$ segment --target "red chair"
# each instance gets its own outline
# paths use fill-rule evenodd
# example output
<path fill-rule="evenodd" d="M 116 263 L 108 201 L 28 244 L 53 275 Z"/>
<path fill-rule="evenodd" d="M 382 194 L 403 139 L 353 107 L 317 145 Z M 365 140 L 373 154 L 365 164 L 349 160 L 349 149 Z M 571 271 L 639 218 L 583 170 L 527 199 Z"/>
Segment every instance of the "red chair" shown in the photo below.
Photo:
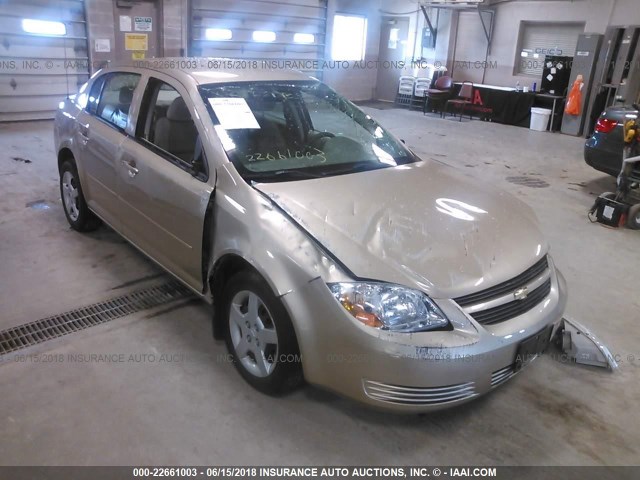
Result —
<path fill-rule="evenodd" d="M 450 104 L 457 105 L 460 109 L 460 120 L 461 122 L 465 107 L 472 104 L 473 90 L 474 86 L 472 82 L 466 81 L 462 85 L 459 93 L 457 98 L 448 100 L 446 103 L 445 108 L 442 114 L 442 117 L 445 118 Z M 472 114 L 470 114 L 470 119 L 472 119 Z M 455 119 L 455 112 L 454 117 Z"/>
<path fill-rule="evenodd" d="M 445 101 L 449 98 L 451 89 L 453 85 L 453 79 L 449 76 L 442 76 L 437 79 L 433 89 L 429 89 L 425 90 L 424 95 L 425 100 L 423 106 L 423 114 L 426 114 L 427 106 L 427 102 L 435 101 L 440 104 Z"/>

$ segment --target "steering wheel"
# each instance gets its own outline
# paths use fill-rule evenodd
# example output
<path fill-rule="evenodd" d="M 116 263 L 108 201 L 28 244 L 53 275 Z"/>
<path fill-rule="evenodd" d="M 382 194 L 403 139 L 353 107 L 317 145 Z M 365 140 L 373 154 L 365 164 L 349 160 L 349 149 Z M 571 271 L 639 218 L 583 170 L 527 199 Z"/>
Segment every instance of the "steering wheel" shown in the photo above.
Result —
<path fill-rule="evenodd" d="M 309 147 L 315 147 L 322 138 L 334 138 L 335 136 L 336 135 L 330 132 L 314 132 L 309 134 Z"/>

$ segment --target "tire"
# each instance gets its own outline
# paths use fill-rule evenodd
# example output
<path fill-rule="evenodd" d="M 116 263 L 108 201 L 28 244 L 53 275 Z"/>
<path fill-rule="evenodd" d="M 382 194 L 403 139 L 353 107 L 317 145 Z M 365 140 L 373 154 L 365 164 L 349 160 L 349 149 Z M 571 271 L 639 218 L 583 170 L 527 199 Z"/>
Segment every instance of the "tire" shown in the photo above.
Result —
<path fill-rule="evenodd" d="M 640 230 L 640 204 L 636 204 L 631 207 L 628 212 L 627 227 L 636 230 Z"/>
<path fill-rule="evenodd" d="M 225 326 L 225 339 L 229 353 L 235 366 L 243 378 L 253 387 L 263 393 L 270 395 L 279 395 L 289 392 L 302 384 L 303 378 L 298 345 L 293 325 L 284 306 L 261 277 L 256 272 L 244 271 L 234 275 L 224 288 L 221 307 L 222 321 Z"/>
<path fill-rule="evenodd" d="M 74 160 L 65 160 L 60 167 L 60 193 L 64 211 L 68 222 L 72 229 L 81 232 L 86 232 L 94 230 L 99 227 L 101 223 L 100 219 L 91 212 L 86 203 L 82 190 L 77 169 Z"/>

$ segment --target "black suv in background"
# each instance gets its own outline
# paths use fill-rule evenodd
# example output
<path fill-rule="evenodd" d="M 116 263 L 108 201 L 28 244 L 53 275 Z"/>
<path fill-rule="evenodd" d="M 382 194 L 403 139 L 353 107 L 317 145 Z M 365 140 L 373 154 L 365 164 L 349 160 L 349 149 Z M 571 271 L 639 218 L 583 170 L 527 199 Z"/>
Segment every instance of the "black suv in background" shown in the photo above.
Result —
<path fill-rule="evenodd" d="M 610 107 L 604 111 L 597 121 L 593 135 L 586 141 L 584 152 L 584 157 L 587 164 L 600 171 L 617 177 L 621 170 L 624 144 L 624 122 L 638 118 L 640 108 L 636 105 L 631 106 L 627 105 L 618 106 Z"/>

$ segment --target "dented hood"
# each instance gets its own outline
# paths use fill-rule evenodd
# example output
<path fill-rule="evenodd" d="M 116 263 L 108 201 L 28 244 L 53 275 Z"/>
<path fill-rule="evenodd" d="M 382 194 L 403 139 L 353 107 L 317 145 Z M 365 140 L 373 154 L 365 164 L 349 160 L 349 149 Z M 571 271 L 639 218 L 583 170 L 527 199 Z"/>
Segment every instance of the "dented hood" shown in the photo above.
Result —
<path fill-rule="evenodd" d="M 452 298 L 485 289 L 520 274 L 546 253 L 548 248 L 531 209 L 511 195 L 479 182 L 461 171 L 435 162 L 419 162 L 404 166 L 310 180 L 254 185 L 257 189 L 268 196 L 358 277 L 402 284 L 421 289 L 435 298 Z"/>

